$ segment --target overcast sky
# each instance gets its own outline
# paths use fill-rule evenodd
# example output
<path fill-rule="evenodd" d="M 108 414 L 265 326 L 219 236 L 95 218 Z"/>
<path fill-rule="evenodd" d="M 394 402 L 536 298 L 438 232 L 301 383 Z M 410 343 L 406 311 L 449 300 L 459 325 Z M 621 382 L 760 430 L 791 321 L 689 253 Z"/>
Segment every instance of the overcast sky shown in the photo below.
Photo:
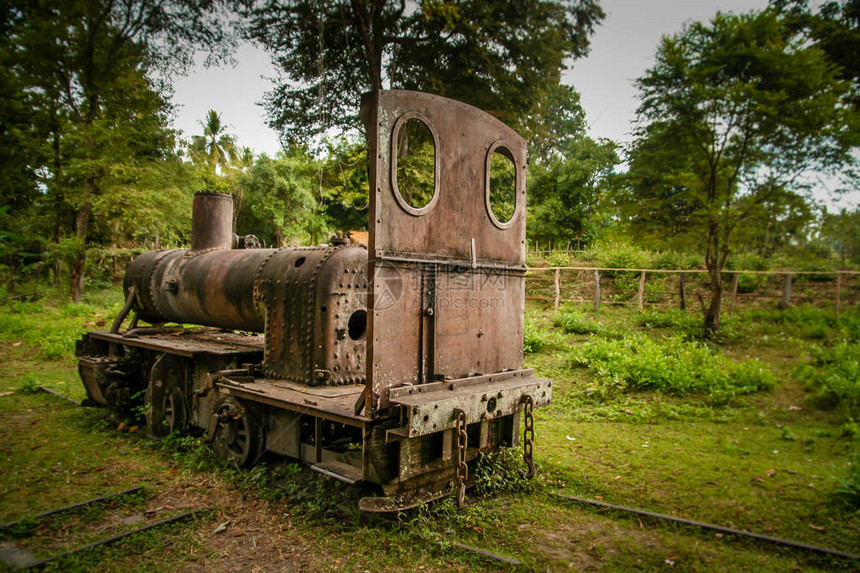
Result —
<path fill-rule="evenodd" d="M 592 137 L 603 137 L 622 142 L 629 141 L 631 124 L 637 107 L 636 90 L 633 82 L 653 65 L 655 53 L 662 37 L 680 32 L 686 23 L 693 21 L 709 21 L 718 11 L 743 13 L 764 8 L 768 0 L 603 0 L 601 4 L 606 14 L 605 20 L 592 37 L 591 51 L 587 58 L 575 61 L 564 77 L 566 83 L 570 83 L 580 92 L 582 104 L 586 111 Z"/>
<path fill-rule="evenodd" d="M 653 64 L 655 51 L 662 36 L 679 33 L 686 22 L 710 20 L 718 11 L 740 13 L 764 8 L 768 0 L 603 0 L 601 4 L 607 14 L 603 23 L 594 33 L 589 57 L 574 62 L 563 78 L 578 90 L 590 125 L 590 136 L 597 138 L 605 137 L 620 142 L 628 142 L 637 104 L 636 91 L 633 82 Z M 210 108 L 218 111 L 241 145 L 250 147 L 257 153 L 265 152 L 272 155 L 280 148 L 276 133 L 266 126 L 263 108 L 259 105 L 275 74 L 266 55 L 255 47 L 246 44 L 236 54 L 237 66 L 205 69 L 201 65 L 192 74 L 176 83 L 174 101 L 180 106 L 174 124 L 186 137 L 203 132 L 199 124 Z M 837 200 L 824 189 L 819 189 L 816 196 L 837 207 L 860 205 L 860 191 L 856 191 Z"/>

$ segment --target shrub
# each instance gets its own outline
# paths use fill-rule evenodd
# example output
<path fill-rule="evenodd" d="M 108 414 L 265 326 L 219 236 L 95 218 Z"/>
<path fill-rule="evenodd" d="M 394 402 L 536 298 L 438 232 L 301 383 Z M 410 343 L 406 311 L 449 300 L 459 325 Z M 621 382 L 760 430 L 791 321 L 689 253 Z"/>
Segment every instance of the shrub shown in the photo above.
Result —
<path fill-rule="evenodd" d="M 800 376 L 810 388 L 815 390 L 818 396 L 824 401 L 846 409 L 850 415 L 860 414 L 860 343 L 843 341 L 829 348 L 814 345 L 810 348 L 813 358 L 812 363 L 804 366 L 800 370 Z"/>
<path fill-rule="evenodd" d="M 695 326 L 701 328 L 702 320 L 700 316 L 684 311 L 676 309 L 669 310 L 645 310 L 640 313 L 638 321 L 639 325 L 648 328 L 672 328 L 685 333 L 694 330 Z"/>
<path fill-rule="evenodd" d="M 40 392 L 40 386 L 41 382 L 36 376 L 31 373 L 27 373 L 24 377 L 19 387 L 18 391 L 22 393 L 29 394 L 34 394 Z"/>
<path fill-rule="evenodd" d="M 530 320 L 526 319 L 524 325 L 524 331 L 523 350 L 526 354 L 538 352 L 553 342 L 551 334 L 541 330 L 534 325 Z"/>
<path fill-rule="evenodd" d="M 598 250 L 597 261 L 602 267 L 613 268 L 648 268 L 651 261 L 651 253 L 633 245 L 626 243 L 614 243 L 602 246 Z"/>
<path fill-rule="evenodd" d="M 747 323 L 766 323 L 783 327 L 792 335 L 801 338 L 811 340 L 825 340 L 832 333 L 842 339 L 851 342 L 860 341 L 860 313 L 852 312 L 843 313 L 837 320 L 833 313 L 832 309 L 805 306 L 791 307 L 783 310 L 775 309 L 751 309 L 743 313 L 743 321 Z"/>
<path fill-rule="evenodd" d="M 676 251 L 662 251 L 655 255 L 652 262 L 653 268 L 660 269 L 694 269 L 701 268 L 703 264 L 701 256 L 692 254 L 684 253 Z"/>
<path fill-rule="evenodd" d="M 563 267 L 570 266 L 570 256 L 566 253 L 551 253 L 548 260 L 549 262 L 549 266 L 556 267 Z"/>
<path fill-rule="evenodd" d="M 700 343 L 688 341 L 679 336 L 671 336 L 657 342 L 643 335 L 636 334 L 617 340 L 593 340 L 579 347 L 573 352 L 573 365 L 592 368 L 601 386 L 597 391 L 657 390 L 675 395 L 704 394 L 715 404 L 725 404 L 738 395 L 747 394 L 772 387 L 774 382 L 773 374 L 757 360 L 736 362 L 719 355 Z"/>
<path fill-rule="evenodd" d="M 554 322 L 555 326 L 562 328 L 566 333 L 573 334 L 607 334 L 602 325 L 585 315 L 583 312 L 571 309 L 566 309 L 559 313 Z"/>
<path fill-rule="evenodd" d="M 498 452 L 479 455 L 474 475 L 476 491 L 479 495 L 498 495 L 502 493 L 530 491 L 534 488 L 534 483 L 520 476 L 516 469 L 521 468 L 526 469 L 522 461 L 522 450 L 517 448 L 504 448 Z"/>

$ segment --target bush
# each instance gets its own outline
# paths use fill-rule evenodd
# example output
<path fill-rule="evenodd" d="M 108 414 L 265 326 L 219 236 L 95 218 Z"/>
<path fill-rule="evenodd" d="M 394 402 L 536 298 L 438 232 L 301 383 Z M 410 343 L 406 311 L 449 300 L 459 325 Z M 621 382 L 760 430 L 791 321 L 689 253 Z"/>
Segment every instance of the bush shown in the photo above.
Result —
<path fill-rule="evenodd" d="M 625 243 L 612 243 L 598 248 L 596 259 L 600 266 L 608 268 L 648 268 L 651 263 L 651 253 L 633 245 Z"/>
<path fill-rule="evenodd" d="M 39 379 L 31 373 L 27 373 L 24 377 L 18 389 L 19 392 L 27 394 L 34 394 L 40 392 L 40 387 L 41 383 Z"/>
<path fill-rule="evenodd" d="M 702 268 L 703 262 L 701 256 L 675 251 L 663 251 L 658 253 L 653 257 L 652 268 L 659 269 L 681 269 L 685 270 Z"/>
<path fill-rule="evenodd" d="M 813 359 L 812 363 L 801 368 L 800 373 L 801 377 L 811 389 L 815 390 L 820 399 L 835 406 L 842 407 L 846 409 L 850 415 L 860 415 L 860 343 L 843 341 L 829 348 L 824 348 L 814 344 L 811 348 Z"/>
<path fill-rule="evenodd" d="M 740 338 L 744 332 L 741 322 L 737 317 L 724 314 L 721 319 L 719 331 L 716 335 L 709 338 L 705 336 L 703 316 L 699 313 L 675 309 L 668 310 L 645 310 L 641 312 L 638 321 L 639 325 L 648 328 L 671 328 L 676 334 L 681 335 L 688 340 L 708 340 L 712 342 L 725 343 Z"/>
<path fill-rule="evenodd" d="M 798 306 L 782 310 L 774 309 L 751 309 L 743 313 L 742 320 L 746 323 L 753 323 L 758 324 L 767 323 L 784 327 L 794 336 L 810 340 L 825 340 L 832 332 L 841 339 L 850 342 L 860 341 L 860 313 L 854 312 L 847 312 L 840 315 L 838 320 L 834 315 L 832 309 L 809 306 Z"/>
<path fill-rule="evenodd" d="M 676 309 L 669 310 L 645 310 L 640 313 L 638 322 L 640 326 L 648 328 L 673 328 L 685 334 L 694 330 L 698 327 L 701 331 L 702 325 L 702 320 L 700 315 Z"/>
<path fill-rule="evenodd" d="M 526 319 L 524 325 L 524 331 L 523 350 L 525 354 L 536 353 L 554 342 L 551 333 L 543 331 L 536 327 L 530 320 Z"/>
<path fill-rule="evenodd" d="M 548 260 L 549 266 L 556 267 L 563 267 L 570 266 L 570 256 L 566 253 L 551 253 Z"/>
<path fill-rule="evenodd" d="M 672 336 L 657 342 L 643 335 L 636 334 L 617 340 L 597 340 L 589 342 L 576 349 L 573 354 L 573 366 L 592 368 L 602 388 L 594 389 L 600 392 L 621 392 L 631 390 L 656 390 L 679 396 L 694 394 L 707 395 L 713 404 L 725 404 L 738 395 L 747 394 L 770 388 L 774 382 L 773 374 L 757 360 L 735 362 L 719 355 L 700 343 L 687 341 L 679 336 Z"/>
<path fill-rule="evenodd" d="M 527 469 L 522 460 L 522 450 L 518 448 L 504 448 L 497 452 L 479 455 L 474 475 L 476 491 L 479 495 L 498 495 L 502 493 L 517 492 L 525 492 L 533 490 L 535 482 L 526 479 L 520 476 L 517 470 L 519 468 Z"/>
<path fill-rule="evenodd" d="M 559 313 L 554 322 L 554 325 L 561 328 L 567 333 L 572 334 L 606 334 L 604 327 L 600 324 L 584 314 L 583 312 L 571 309 L 566 309 Z"/>

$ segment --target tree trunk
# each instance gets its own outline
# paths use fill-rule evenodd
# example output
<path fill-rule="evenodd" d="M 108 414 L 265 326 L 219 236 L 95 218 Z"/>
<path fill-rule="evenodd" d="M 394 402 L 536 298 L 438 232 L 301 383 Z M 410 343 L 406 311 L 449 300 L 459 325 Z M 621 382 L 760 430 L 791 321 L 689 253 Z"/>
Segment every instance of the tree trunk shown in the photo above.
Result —
<path fill-rule="evenodd" d="M 706 337 L 710 338 L 718 331 L 720 322 L 723 290 L 723 283 L 721 273 L 721 268 L 709 269 L 710 283 L 710 302 L 705 314 L 704 328 Z"/>
<path fill-rule="evenodd" d="M 73 302 L 80 302 L 82 298 L 85 265 L 86 261 L 86 251 L 85 244 L 88 231 L 88 227 L 92 212 L 91 207 L 89 203 L 84 203 L 78 211 L 75 223 L 75 232 L 76 236 L 79 241 L 79 251 L 71 265 L 70 287 L 70 297 Z"/>

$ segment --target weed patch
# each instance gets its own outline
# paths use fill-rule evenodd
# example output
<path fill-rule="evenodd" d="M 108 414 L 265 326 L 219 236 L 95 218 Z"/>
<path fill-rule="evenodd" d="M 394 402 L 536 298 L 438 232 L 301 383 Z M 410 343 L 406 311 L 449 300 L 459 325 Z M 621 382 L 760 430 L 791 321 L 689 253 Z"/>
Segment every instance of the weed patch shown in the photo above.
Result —
<path fill-rule="evenodd" d="M 584 344 L 573 352 L 572 365 L 576 367 L 589 367 L 596 375 L 595 392 L 609 396 L 621 392 L 650 389 L 678 396 L 697 394 L 707 395 L 712 404 L 726 404 L 736 396 L 755 392 L 773 387 L 773 376 L 763 364 L 755 359 L 742 362 L 735 362 L 719 355 L 699 343 L 687 341 L 679 336 L 671 336 L 657 342 L 641 334 L 635 334 L 619 340 L 595 340 Z"/>
<path fill-rule="evenodd" d="M 539 352 L 547 347 L 557 343 L 557 338 L 552 333 L 540 329 L 531 321 L 526 319 L 524 325 L 524 332 L 523 351 L 527 354 L 531 354 Z"/>
<path fill-rule="evenodd" d="M 841 342 L 831 347 L 822 347 L 818 345 L 811 345 L 810 350 L 813 357 L 812 363 L 801 367 L 799 374 L 809 388 L 815 391 L 820 400 L 835 407 L 845 408 L 849 415 L 856 416 L 860 415 L 860 342 Z"/>
<path fill-rule="evenodd" d="M 611 331 L 581 311 L 573 309 L 566 309 L 559 313 L 554 322 L 555 326 L 559 327 L 565 332 L 569 334 L 590 334 L 604 336 L 612 336 Z"/>

